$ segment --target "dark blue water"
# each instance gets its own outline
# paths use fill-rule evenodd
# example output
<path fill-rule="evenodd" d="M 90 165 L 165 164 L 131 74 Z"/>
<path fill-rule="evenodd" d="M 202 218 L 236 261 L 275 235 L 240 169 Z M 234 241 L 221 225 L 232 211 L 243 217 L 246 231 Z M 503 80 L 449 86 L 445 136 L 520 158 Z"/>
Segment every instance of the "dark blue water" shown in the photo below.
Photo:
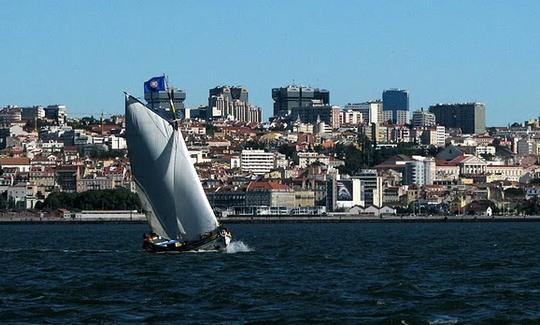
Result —
<path fill-rule="evenodd" d="M 147 229 L 142 225 L 0 225 L 0 323 L 7 323 L 164 323 L 382 323 L 387 324 L 540 323 L 540 223 L 458 223 L 454 224 L 274 224 L 230 225 L 236 237 L 252 249 L 248 252 L 237 244 L 237 253 L 193 253 L 173 255 L 156 255 L 140 251 L 142 233 Z"/>

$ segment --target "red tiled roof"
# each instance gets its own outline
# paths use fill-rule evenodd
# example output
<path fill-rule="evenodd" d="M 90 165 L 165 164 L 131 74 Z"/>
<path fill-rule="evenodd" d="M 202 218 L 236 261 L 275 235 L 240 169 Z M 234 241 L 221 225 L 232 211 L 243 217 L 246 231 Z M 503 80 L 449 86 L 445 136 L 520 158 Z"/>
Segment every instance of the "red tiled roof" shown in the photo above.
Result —
<path fill-rule="evenodd" d="M 30 159 L 25 157 L 1 157 L 0 160 L 0 165 L 29 165 L 30 163 Z"/>
<path fill-rule="evenodd" d="M 290 188 L 286 185 L 280 183 L 269 181 L 254 181 L 249 184 L 247 188 L 248 191 L 253 190 L 289 190 Z"/>

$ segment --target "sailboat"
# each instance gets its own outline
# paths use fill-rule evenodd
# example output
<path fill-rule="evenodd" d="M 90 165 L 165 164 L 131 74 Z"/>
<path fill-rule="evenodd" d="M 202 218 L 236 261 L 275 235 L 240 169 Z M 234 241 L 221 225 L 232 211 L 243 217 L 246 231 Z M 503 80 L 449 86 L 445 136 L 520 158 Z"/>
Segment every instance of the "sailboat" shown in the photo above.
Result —
<path fill-rule="evenodd" d="M 170 119 L 149 108 L 136 98 L 126 93 L 125 98 L 126 133 L 128 153 L 136 189 L 152 231 L 152 233 L 144 235 L 143 249 L 150 252 L 173 252 L 223 250 L 229 245 L 232 237 L 231 233 L 219 224 L 210 205 L 192 162 L 176 119 Z"/>

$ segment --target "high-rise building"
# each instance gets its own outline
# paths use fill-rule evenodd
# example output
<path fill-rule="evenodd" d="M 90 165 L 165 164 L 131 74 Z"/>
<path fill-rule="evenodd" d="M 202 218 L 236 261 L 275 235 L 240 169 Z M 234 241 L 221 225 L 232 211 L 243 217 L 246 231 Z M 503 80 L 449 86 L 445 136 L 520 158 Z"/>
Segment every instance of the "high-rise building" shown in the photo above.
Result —
<path fill-rule="evenodd" d="M 262 110 L 258 107 L 250 105 L 248 101 L 248 92 L 247 88 L 235 86 L 220 86 L 209 90 L 207 116 L 212 119 L 227 118 L 243 122 L 262 122 Z"/>
<path fill-rule="evenodd" d="M 414 112 L 412 118 L 412 126 L 418 128 L 431 127 L 436 125 L 436 119 L 434 114 L 428 111 L 422 109 Z"/>
<path fill-rule="evenodd" d="M 209 90 L 209 107 L 213 106 L 212 97 L 223 95 L 227 100 L 231 102 L 234 100 L 238 100 L 242 102 L 248 103 L 248 89 L 244 87 L 240 86 L 230 86 L 225 85 L 221 86 L 218 86 Z"/>
<path fill-rule="evenodd" d="M 370 101 L 362 103 L 350 103 L 344 106 L 344 110 L 352 110 L 360 112 L 362 115 L 362 119 L 364 123 L 369 124 L 375 123 L 377 125 L 383 122 L 383 106 L 382 101 L 378 100 L 374 101 Z"/>
<path fill-rule="evenodd" d="M 382 97 L 383 107 L 383 111 L 391 112 L 390 114 L 392 122 L 396 124 L 408 124 L 409 100 L 409 94 L 407 90 L 399 89 L 391 89 L 383 91 Z"/>
<path fill-rule="evenodd" d="M 485 121 L 485 105 L 483 104 L 474 102 L 474 103 L 439 104 L 432 106 L 430 106 L 429 111 L 435 115 L 437 124 L 444 126 L 447 128 L 460 128 L 464 134 L 478 134 L 486 132 Z"/>
<path fill-rule="evenodd" d="M 289 115 L 294 107 L 305 107 L 311 104 L 313 100 L 321 102 L 324 105 L 329 105 L 330 101 L 330 95 L 328 90 L 323 89 L 306 87 L 293 85 L 289 85 L 289 86 L 278 88 L 272 88 L 272 97 L 274 101 L 274 108 L 273 106 L 274 117 L 283 117 Z"/>

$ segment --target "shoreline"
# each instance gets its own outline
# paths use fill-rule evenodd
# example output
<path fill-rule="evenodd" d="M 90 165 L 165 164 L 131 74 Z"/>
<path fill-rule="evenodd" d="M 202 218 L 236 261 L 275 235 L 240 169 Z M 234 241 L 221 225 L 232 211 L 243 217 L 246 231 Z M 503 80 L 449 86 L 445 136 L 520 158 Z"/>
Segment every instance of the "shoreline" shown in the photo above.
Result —
<path fill-rule="evenodd" d="M 328 215 L 330 216 L 231 216 L 217 219 L 221 224 L 246 224 L 292 223 L 455 223 L 494 222 L 540 222 L 540 216 L 382 216 L 384 217 L 368 216 L 342 215 L 338 216 Z M 10 218 L 9 220 L 0 218 L 0 225 L 15 224 L 146 224 L 147 220 L 141 219 L 113 218 L 79 219 L 41 218 Z"/>

